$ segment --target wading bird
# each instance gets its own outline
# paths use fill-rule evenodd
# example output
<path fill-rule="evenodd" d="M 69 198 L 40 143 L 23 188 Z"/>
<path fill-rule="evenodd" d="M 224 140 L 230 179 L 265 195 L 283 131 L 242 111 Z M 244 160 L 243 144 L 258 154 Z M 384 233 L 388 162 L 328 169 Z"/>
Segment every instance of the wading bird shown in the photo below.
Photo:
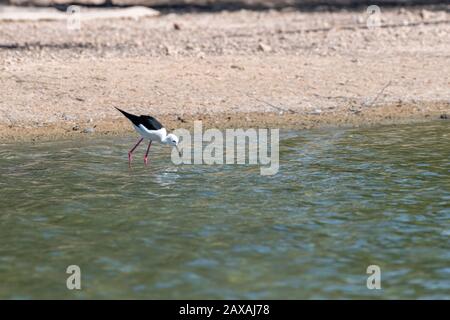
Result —
<path fill-rule="evenodd" d="M 151 116 L 145 115 L 138 116 L 126 112 L 116 107 L 116 109 L 132 122 L 134 128 L 139 134 L 141 136 L 136 144 L 128 153 L 129 166 L 131 166 L 132 158 L 132 154 L 139 145 L 144 139 L 148 139 L 149 143 L 147 149 L 144 159 L 145 166 L 148 162 L 148 154 L 153 140 L 160 143 L 170 145 L 175 147 L 180 155 L 181 157 L 181 154 L 178 148 L 178 144 L 179 140 L 177 136 L 173 134 L 167 134 L 166 130 L 158 120 Z"/>

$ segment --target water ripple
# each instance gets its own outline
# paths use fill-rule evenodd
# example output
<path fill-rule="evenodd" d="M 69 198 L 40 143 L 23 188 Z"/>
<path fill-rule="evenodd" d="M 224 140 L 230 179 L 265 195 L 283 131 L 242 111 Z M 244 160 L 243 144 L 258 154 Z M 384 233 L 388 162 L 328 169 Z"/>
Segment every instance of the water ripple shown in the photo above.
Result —
<path fill-rule="evenodd" d="M 84 289 L 77 297 L 84 298 L 285 298 L 449 298 L 450 232 L 450 143 L 449 126 L 445 121 L 420 125 L 387 126 L 364 129 L 296 131 L 283 133 L 280 148 L 280 173 L 271 177 L 259 176 L 259 167 L 236 165 L 211 166 L 201 165 L 174 166 L 169 160 L 171 150 L 157 145 L 152 148 L 149 167 L 143 167 L 143 150 L 137 151 L 132 171 L 127 167 L 127 150 L 134 140 L 125 138 L 10 145 L 0 145 L 0 276 L 4 285 L 0 287 L 0 298 L 50 298 L 73 297 L 74 293 L 64 289 L 66 266 L 76 263 L 83 269 Z M 370 291 L 365 287 L 367 265 L 380 264 L 383 276 L 383 292 Z"/>

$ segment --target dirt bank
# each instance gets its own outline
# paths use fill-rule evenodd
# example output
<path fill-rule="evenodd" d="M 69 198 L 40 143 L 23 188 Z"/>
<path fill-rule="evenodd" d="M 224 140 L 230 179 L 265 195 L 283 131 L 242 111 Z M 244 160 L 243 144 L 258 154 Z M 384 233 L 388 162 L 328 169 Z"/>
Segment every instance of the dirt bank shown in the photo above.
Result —
<path fill-rule="evenodd" d="M 306 13 L 291 9 L 280 11 L 245 11 L 192 14 L 172 14 L 149 18 L 84 21 L 80 30 L 68 30 L 64 21 L 16 22 L 0 22 L 0 139 L 4 141 L 14 139 L 47 139 L 70 135 L 117 134 L 132 130 L 112 106 L 119 106 L 132 112 L 152 114 L 162 119 L 169 127 L 188 126 L 194 119 L 202 119 L 210 126 L 286 126 L 298 128 L 339 125 L 355 125 L 385 122 L 421 121 L 436 118 L 450 112 L 450 14 L 443 10 L 415 8 L 411 10 L 390 9 L 382 12 L 382 28 L 367 29 L 365 12 L 330 12 Z"/>

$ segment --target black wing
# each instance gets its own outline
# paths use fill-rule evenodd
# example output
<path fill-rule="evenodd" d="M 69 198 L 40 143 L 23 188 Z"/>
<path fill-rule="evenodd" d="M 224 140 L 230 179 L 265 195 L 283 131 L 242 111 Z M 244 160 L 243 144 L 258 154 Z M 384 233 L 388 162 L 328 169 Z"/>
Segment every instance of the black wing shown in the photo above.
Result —
<path fill-rule="evenodd" d="M 161 123 L 153 117 L 152 116 L 144 115 L 139 116 L 131 114 L 120 109 L 116 107 L 117 110 L 119 111 L 126 117 L 136 126 L 142 125 L 149 130 L 158 130 L 162 128 L 163 127 Z"/>
<path fill-rule="evenodd" d="M 145 115 L 141 115 L 140 118 L 140 124 L 141 124 L 147 128 L 149 130 L 158 130 L 164 127 L 162 125 L 157 119 L 153 118 L 155 117 Z"/>
<path fill-rule="evenodd" d="M 115 108 L 119 111 L 134 124 L 134 125 L 139 126 L 140 122 L 140 117 L 136 115 L 132 114 L 131 114 L 120 109 L 116 107 Z"/>

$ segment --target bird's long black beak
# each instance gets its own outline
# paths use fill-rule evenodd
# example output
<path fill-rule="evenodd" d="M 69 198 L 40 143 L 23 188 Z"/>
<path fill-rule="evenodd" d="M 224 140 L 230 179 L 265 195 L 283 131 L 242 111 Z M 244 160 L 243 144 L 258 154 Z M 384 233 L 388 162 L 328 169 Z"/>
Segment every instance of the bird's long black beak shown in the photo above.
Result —
<path fill-rule="evenodd" d="M 175 147 L 178 152 L 178 153 L 181 159 L 182 155 L 182 154 L 177 145 Z"/>

